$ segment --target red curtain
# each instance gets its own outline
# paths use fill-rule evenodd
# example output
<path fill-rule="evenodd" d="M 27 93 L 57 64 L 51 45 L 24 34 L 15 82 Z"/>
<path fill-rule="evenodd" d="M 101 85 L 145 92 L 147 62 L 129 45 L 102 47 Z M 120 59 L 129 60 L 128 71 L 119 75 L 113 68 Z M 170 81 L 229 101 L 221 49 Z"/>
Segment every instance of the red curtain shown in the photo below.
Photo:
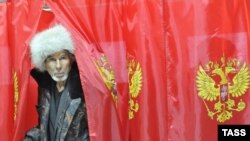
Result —
<path fill-rule="evenodd" d="M 167 47 L 167 61 L 168 67 L 167 72 L 168 80 L 167 78 L 168 87 L 167 91 L 168 97 L 168 140 L 177 140 L 208 141 L 217 140 L 217 124 L 250 124 L 249 116 L 250 112 L 249 90 L 248 85 L 249 79 L 244 79 L 241 85 L 247 86 L 243 89 L 236 80 L 240 76 L 248 77 L 247 74 L 243 74 L 241 70 L 244 68 L 249 71 L 249 48 L 250 30 L 249 14 L 250 4 L 248 0 L 232 1 L 223 0 L 217 1 L 210 0 L 206 1 L 192 0 L 194 1 L 180 0 L 176 1 L 169 1 L 165 4 L 167 11 L 166 20 L 169 28 L 167 30 L 169 43 Z M 237 89 L 238 97 L 232 89 L 236 87 L 243 90 L 240 93 Z M 245 63 L 248 69 L 244 67 Z M 246 103 L 246 107 L 242 106 Z"/>
<path fill-rule="evenodd" d="M 10 59 L 6 59 L 11 62 L 5 64 L 11 64 L 11 70 L 9 70 L 11 77 L 9 81 L 12 83 L 11 88 L 8 88 L 11 90 L 8 96 L 10 99 L 10 110 L 9 119 L 12 126 L 8 127 L 12 129 L 8 132 L 10 135 L 8 140 L 21 140 L 24 136 L 26 131 L 36 125 L 38 120 L 36 111 L 35 107 L 37 100 L 37 86 L 33 79 L 29 76 L 30 69 L 32 68 L 30 60 L 28 47 L 28 43 L 33 34 L 38 31 L 46 27 L 46 26 L 53 17 L 49 14 L 47 14 L 41 10 L 42 5 L 42 1 L 24 0 L 18 1 L 10 1 L 6 3 L 8 5 L 7 14 L 7 34 L 9 49 Z M 42 19 L 42 23 L 38 22 Z"/>
<path fill-rule="evenodd" d="M 13 103 L 13 89 L 12 74 L 13 76 L 12 70 L 11 55 L 10 48 L 8 40 L 8 32 L 7 17 L 7 13 L 8 5 L 5 3 L 0 3 L 0 55 L 1 56 L 0 61 L 1 66 L 2 66 L 0 70 L 0 100 L 1 98 L 0 107 L 0 117 L 1 115 L 0 122 L 0 135 L 1 139 L 6 140 L 11 140 L 12 135 L 13 121 L 14 120 L 13 113 L 13 108 L 14 110 Z"/>
<path fill-rule="evenodd" d="M 167 76 L 166 71 L 166 60 L 165 25 L 163 21 L 164 17 L 163 1 L 159 0 L 153 1 L 125 1 L 123 7 L 124 18 L 123 16 L 124 27 L 123 25 L 124 38 L 126 46 L 128 59 L 127 61 L 128 65 L 129 87 L 129 108 L 130 129 L 129 127 L 131 141 L 138 141 L 153 140 L 157 141 L 168 140 L 167 131 L 167 89 L 166 80 Z"/>
<path fill-rule="evenodd" d="M 120 53 L 125 57 L 124 46 L 119 38 L 122 34 L 120 27 L 116 25 L 117 23 L 116 19 L 106 10 L 110 9 L 114 9 L 114 13 L 116 12 L 117 6 L 116 4 L 111 4 L 107 2 L 82 2 L 75 0 L 69 1 L 63 0 L 61 1 L 49 2 L 49 5 L 54 13 L 58 22 L 65 25 L 71 31 L 75 41 L 75 45 L 76 49 L 75 53 L 79 68 L 83 87 L 87 110 L 89 127 L 90 140 L 126 140 L 127 136 L 126 134 L 127 128 L 126 119 L 127 121 L 127 107 L 121 104 L 128 104 L 122 100 L 122 94 L 120 90 L 127 92 L 123 87 L 124 84 L 126 88 L 126 76 L 125 78 L 124 82 L 116 81 L 114 71 L 114 67 L 110 65 L 109 57 L 114 57 L 114 48 L 117 48 Z M 112 22 L 114 26 L 108 25 L 105 27 L 105 20 L 108 20 Z M 101 13 L 107 16 L 107 18 L 96 17 L 96 15 Z M 126 58 L 122 58 L 119 62 L 126 63 Z M 124 79 L 124 75 L 119 77 L 122 77 L 117 79 Z M 119 117 L 123 117 L 125 116 L 124 121 Z M 122 108 L 126 109 L 122 111 L 118 110 Z M 114 78 L 106 77 L 108 76 L 112 76 Z M 105 51 L 104 47 L 108 47 Z M 118 64 L 121 69 L 122 66 Z M 124 116 L 118 116 L 121 114 Z"/>
<path fill-rule="evenodd" d="M 29 56 L 28 43 L 32 35 L 56 23 L 60 23 L 66 26 L 73 34 L 76 50 L 76 57 L 80 71 L 82 84 L 86 101 L 91 140 L 115 141 L 124 140 L 134 141 L 155 140 L 164 141 L 168 140 L 179 141 L 206 141 L 217 140 L 217 124 L 249 124 L 250 107 L 248 78 L 249 72 L 250 21 L 249 23 L 250 2 L 246 0 L 231 1 L 223 0 L 218 1 L 210 0 L 203 1 L 195 0 L 191 1 L 187 0 L 122 1 L 116 0 L 97 1 L 61 0 L 48 0 L 47 2 L 53 12 L 42 11 L 43 1 L 21 0 L 0 3 L 0 58 L 0 63 L 5 69 L 0 69 L 0 97 L 2 101 L 0 105 L 0 137 L 4 140 L 21 140 L 28 129 L 37 124 L 37 116 L 35 110 L 37 93 L 35 81 L 29 77 L 29 71 L 32 67 Z M 240 76 L 243 81 L 237 81 Z"/>
<path fill-rule="evenodd" d="M 101 110 L 97 112 L 91 107 L 96 107 L 91 98 L 92 94 L 85 93 L 90 127 L 90 135 L 97 135 L 90 137 L 93 139 L 104 140 L 108 139 L 101 134 L 105 134 L 109 135 L 110 125 L 104 126 L 97 124 L 93 127 L 92 122 L 104 122 L 111 118 L 109 114 L 118 113 L 118 117 L 111 117 L 114 125 L 117 119 L 121 126 L 117 128 L 112 127 L 112 135 L 117 134 L 113 130 L 123 132 L 121 140 L 158 140 L 167 139 L 166 133 L 167 131 L 167 112 L 166 93 L 165 53 L 164 38 L 163 9 L 156 6 L 163 6 L 162 1 L 148 2 L 140 2 L 136 3 L 116 1 L 112 2 L 108 1 L 102 2 L 82 2 L 74 1 L 57 1 L 49 3 L 58 20 L 68 26 L 72 26 L 78 31 L 80 35 L 74 34 L 75 37 L 80 36 L 79 40 L 86 43 L 79 46 L 76 55 L 80 69 L 82 69 L 83 89 L 86 90 L 91 87 L 92 79 L 89 83 L 87 80 L 91 73 L 86 73 L 87 65 L 82 65 L 87 58 L 87 54 L 88 50 L 84 50 L 84 48 L 91 49 L 93 61 L 98 61 L 100 54 L 104 54 L 115 73 L 115 80 L 117 84 L 117 105 L 113 111 L 112 108 L 106 109 L 107 105 L 101 105 L 106 99 L 94 100 L 100 104 L 100 108 L 104 108 L 107 110 Z M 92 99 L 98 99 L 97 93 Z M 91 68 L 92 74 L 96 68 Z M 84 73 L 89 74 L 86 77 Z M 162 77 L 153 77 L 158 75 Z M 95 119 L 99 113 L 98 119 Z M 158 93 L 161 95 L 156 95 Z"/>

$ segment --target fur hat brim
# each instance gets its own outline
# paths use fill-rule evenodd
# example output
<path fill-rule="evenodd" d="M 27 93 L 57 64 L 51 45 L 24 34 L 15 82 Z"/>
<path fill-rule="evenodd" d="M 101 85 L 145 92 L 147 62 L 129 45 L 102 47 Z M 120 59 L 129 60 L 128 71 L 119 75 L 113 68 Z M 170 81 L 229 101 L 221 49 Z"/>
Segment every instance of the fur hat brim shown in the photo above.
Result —
<path fill-rule="evenodd" d="M 31 60 L 35 67 L 39 69 L 40 71 L 44 71 L 45 69 L 44 63 L 46 58 L 50 55 L 62 50 L 67 50 L 71 53 L 74 54 L 74 47 L 72 39 L 70 33 L 66 28 L 61 25 L 55 25 L 55 26 L 45 30 L 41 32 L 36 34 L 32 39 L 30 43 Z"/>

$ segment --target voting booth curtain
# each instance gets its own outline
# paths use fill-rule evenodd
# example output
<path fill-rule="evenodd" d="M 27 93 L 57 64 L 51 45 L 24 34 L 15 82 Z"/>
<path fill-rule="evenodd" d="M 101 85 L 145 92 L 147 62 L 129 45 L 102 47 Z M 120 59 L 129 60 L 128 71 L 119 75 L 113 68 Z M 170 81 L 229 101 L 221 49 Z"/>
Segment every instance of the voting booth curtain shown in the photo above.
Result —
<path fill-rule="evenodd" d="M 74 41 L 76 60 L 78 64 L 87 110 L 90 141 L 187 141 L 206 141 L 217 140 L 217 125 L 222 124 L 250 124 L 250 94 L 249 90 L 250 78 L 250 23 L 249 19 L 250 7 L 250 2 L 246 0 L 231 1 L 225 0 L 216 1 L 212 0 L 147 0 L 143 1 L 117 0 L 88 0 L 84 1 L 76 0 L 8 0 L 0 2 L 0 99 L 0 136 L 3 141 L 21 140 L 29 129 L 37 125 L 38 119 L 35 106 L 37 101 L 37 83 L 28 75 L 33 65 L 30 60 L 29 49 L 29 43 L 32 37 L 37 33 L 56 24 L 61 24 L 69 30 Z"/>

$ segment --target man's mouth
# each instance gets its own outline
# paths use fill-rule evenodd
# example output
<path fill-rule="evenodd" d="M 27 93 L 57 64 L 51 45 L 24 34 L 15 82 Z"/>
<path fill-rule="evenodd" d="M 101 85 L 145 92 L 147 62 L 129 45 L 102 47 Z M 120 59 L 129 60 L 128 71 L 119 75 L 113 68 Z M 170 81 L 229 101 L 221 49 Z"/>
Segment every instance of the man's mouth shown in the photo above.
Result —
<path fill-rule="evenodd" d="M 64 76 L 64 73 L 55 73 L 54 76 L 60 78 Z"/>

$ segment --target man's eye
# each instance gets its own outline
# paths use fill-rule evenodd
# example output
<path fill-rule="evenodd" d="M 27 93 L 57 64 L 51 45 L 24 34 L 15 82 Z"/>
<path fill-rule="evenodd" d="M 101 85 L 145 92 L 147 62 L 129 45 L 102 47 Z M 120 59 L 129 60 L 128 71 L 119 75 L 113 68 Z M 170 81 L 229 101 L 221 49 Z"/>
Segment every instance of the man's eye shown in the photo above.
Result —
<path fill-rule="evenodd" d="M 61 59 L 59 60 L 63 60 L 67 58 L 64 56 L 59 58 Z"/>
<path fill-rule="evenodd" d="M 54 58 L 48 58 L 48 61 L 53 62 L 51 61 L 56 61 L 56 59 Z"/>

